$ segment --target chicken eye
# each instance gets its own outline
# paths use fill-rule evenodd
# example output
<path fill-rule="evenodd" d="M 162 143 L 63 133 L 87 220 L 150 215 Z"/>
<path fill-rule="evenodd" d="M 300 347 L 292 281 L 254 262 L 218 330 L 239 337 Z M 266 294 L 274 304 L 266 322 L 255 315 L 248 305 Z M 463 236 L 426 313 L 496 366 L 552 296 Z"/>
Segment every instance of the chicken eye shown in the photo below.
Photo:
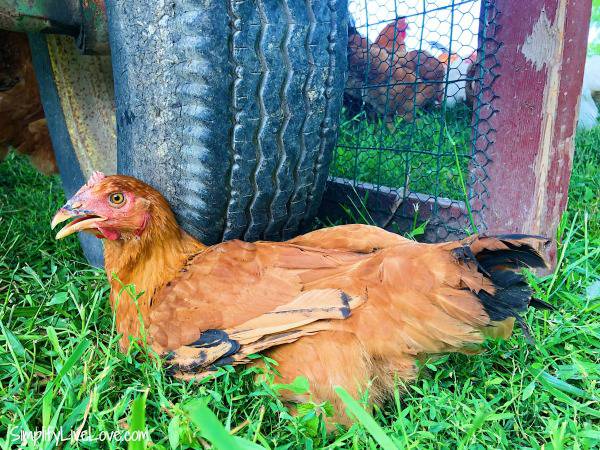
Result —
<path fill-rule="evenodd" d="M 117 206 L 123 204 L 125 200 L 125 196 L 121 193 L 120 192 L 116 192 L 109 195 L 109 201 L 112 205 Z"/>

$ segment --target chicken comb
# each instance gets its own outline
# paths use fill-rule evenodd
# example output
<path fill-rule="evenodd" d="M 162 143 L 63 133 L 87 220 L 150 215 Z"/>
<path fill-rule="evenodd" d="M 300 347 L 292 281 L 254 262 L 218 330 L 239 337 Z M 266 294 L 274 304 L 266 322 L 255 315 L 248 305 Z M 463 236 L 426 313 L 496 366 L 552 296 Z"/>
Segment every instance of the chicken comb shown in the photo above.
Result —
<path fill-rule="evenodd" d="M 402 16 L 396 19 L 396 27 L 398 31 L 402 32 L 406 32 L 409 26 L 407 22 L 406 17 Z"/>
<path fill-rule="evenodd" d="M 90 187 L 107 177 L 106 176 L 105 174 L 99 171 L 93 171 L 92 174 L 88 180 L 86 184 L 89 188 Z"/>

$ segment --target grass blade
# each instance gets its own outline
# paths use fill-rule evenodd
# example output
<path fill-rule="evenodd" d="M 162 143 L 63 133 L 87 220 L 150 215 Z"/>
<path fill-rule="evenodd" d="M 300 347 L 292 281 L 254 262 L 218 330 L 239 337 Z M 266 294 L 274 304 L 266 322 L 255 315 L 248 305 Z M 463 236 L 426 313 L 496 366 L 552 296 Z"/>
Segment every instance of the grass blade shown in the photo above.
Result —
<path fill-rule="evenodd" d="M 476 234 L 478 231 L 477 227 L 475 223 L 471 208 L 468 192 L 460 164 L 456 143 L 450 134 L 446 126 L 444 126 L 444 130 L 447 138 L 450 143 L 453 150 L 457 172 L 466 208 L 467 208 L 467 213 L 472 229 L 472 233 Z"/>
<path fill-rule="evenodd" d="M 543 384 L 549 385 L 557 389 L 566 393 L 594 401 L 599 400 L 585 391 L 571 384 L 556 377 L 551 375 L 545 371 L 540 370 L 537 375 Z"/>
<path fill-rule="evenodd" d="M 384 450 L 396 450 L 400 448 L 385 432 L 376 422 L 374 418 L 366 411 L 362 407 L 344 388 L 338 386 L 334 388 L 336 393 L 344 403 L 346 405 L 347 409 L 358 421 Z"/>
<path fill-rule="evenodd" d="M 146 400 L 148 391 L 147 390 L 141 395 L 134 399 L 131 406 L 131 414 L 129 420 L 129 430 L 133 438 L 128 442 L 128 450 L 146 450 L 146 442 L 142 434 L 146 431 Z"/>
<path fill-rule="evenodd" d="M 53 386 L 57 386 L 60 382 L 64 376 L 79 360 L 83 354 L 87 349 L 91 343 L 86 339 L 82 339 L 73 352 L 69 357 L 59 372 L 56 377 L 52 382 Z"/>
<path fill-rule="evenodd" d="M 481 427 L 491 413 L 491 411 L 484 409 L 477 414 L 474 419 L 467 433 L 461 442 L 459 448 L 463 448 L 467 447 L 473 436 Z"/>
<path fill-rule="evenodd" d="M 208 408 L 206 399 L 196 399 L 187 403 L 183 408 L 188 414 L 190 419 L 198 428 L 202 436 L 212 444 L 217 450 L 264 450 L 264 447 L 241 438 L 232 436 L 221 423 L 213 412 Z"/>

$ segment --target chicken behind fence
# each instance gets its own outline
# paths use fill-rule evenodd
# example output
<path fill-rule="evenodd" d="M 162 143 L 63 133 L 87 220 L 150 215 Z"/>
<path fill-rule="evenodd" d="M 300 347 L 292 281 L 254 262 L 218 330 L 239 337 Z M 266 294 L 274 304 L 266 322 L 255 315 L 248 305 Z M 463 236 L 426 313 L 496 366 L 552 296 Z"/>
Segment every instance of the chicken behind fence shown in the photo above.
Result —
<path fill-rule="evenodd" d="M 436 58 L 425 51 L 419 50 L 406 51 L 401 33 L 392 41 L 388 35 L 393 28 L 384 29 L 375 43 L 371 44 L 353 26 L 348 27 L 348 54 L 349 70 L 345 93 L 345 104 L 351 117 L 356 115 L 364 108 L 370 121 L 381 117 L 390 129 L 394 128 L 395 117 L 401 117 L 409 122 L 413 120 L 416 110 L 430 107 L 437 104 L 443 85 L 445 66 Z"/>

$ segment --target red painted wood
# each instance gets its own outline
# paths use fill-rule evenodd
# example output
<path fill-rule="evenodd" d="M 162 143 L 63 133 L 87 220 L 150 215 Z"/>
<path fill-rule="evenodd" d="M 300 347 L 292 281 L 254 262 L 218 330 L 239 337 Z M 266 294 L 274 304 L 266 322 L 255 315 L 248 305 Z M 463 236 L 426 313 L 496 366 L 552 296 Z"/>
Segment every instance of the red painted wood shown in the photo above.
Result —
<path fill-rule="evenodd" d="M 494 100 L 487 94 L 492 107 L 482 109 L 482 116 L 489 116 L 488 120 L 481 123 L 479 133 L 492 138 L 492 144 L 487 146 L 487 161 L 479 154 L 484 169 L 472 168 L 475 175 L 488 178 L 483 185 L 476 187 L 475 193 L 482 195 L 483 208 L 479 217 L 480 224 L 486 224 L 488 232 L 522 232 L 545 235 L 554 238 L 560 217 L 566 206 L 569 180 L 571 171 L 577 107 L 581 88 L 592 0 L 531 0 L 525 3 L 521 0 L 496 0 L 495 5 L 500 13 L 495 19 L 497 24 L 496 39 L 503 43 L 495 53 L 500 66 L 493 70 L 499 75 L 493 82 Z M 479 148 L 486 147 L 485 139 L 481 138 L 476 142 Z M 496 60 L 487 57 L 485 64 L 490 68 Z M 549 257 L 554 260 L 556 250 L 551 248 Z M 495 45 L 491 41 L 486 47 L 493 52 Z M 494 130 L 489 134 L 487 127 Z"/>

